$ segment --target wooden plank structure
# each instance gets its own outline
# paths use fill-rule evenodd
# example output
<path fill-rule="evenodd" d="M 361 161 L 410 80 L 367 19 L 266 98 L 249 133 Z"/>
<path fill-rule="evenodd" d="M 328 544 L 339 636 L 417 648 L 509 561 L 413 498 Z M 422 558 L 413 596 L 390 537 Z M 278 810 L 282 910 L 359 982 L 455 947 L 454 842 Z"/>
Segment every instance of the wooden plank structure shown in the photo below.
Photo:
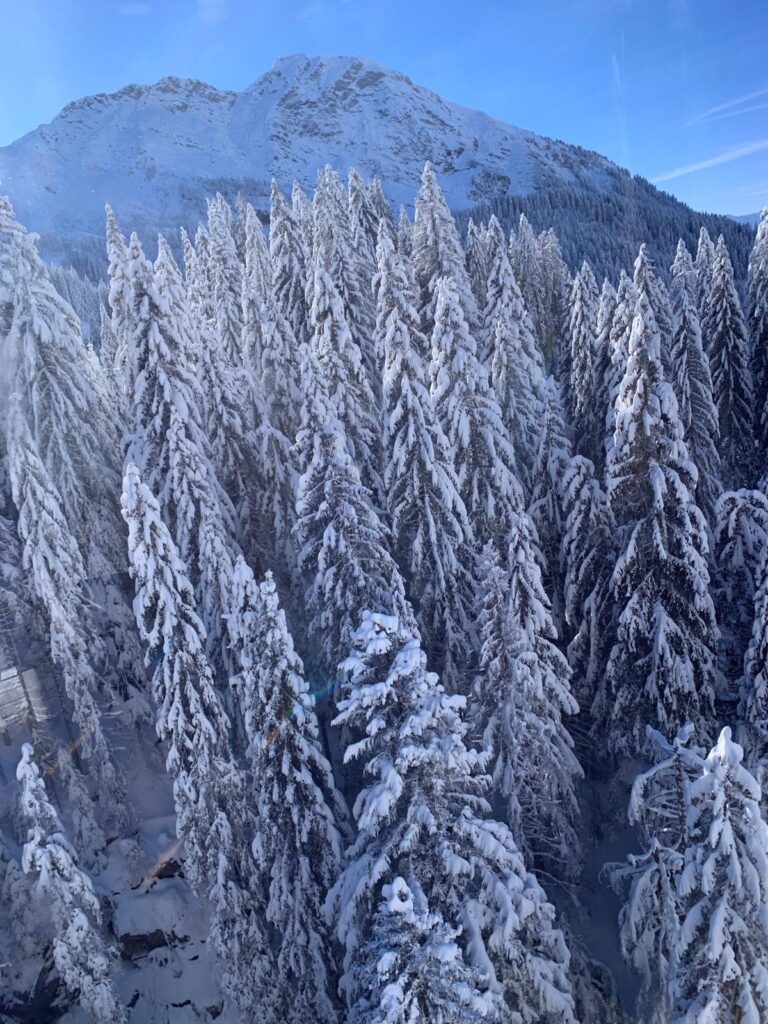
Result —
<path fill-rule="evenodd" d="M 15 666 L 0 670 L 0 731 L 7 733 L 14 727 L 20 725 L 33 726 L 42 724 L 48 716 L 44 690 L 37 672 L 33 669 L 22 670 Z"/>

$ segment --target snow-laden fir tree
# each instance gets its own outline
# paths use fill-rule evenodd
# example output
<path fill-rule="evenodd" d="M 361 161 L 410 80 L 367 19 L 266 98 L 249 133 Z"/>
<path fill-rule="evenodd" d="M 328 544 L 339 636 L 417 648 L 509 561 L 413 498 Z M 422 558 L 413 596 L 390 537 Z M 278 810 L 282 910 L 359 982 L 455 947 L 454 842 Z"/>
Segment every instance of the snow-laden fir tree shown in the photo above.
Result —
<path fill-rule="evenodd" d="M 229 362 L 236 366 L 242 362 L 241 343 L 242 321 L 242 310 L 241 301 L 243 268 L 238 258 L 233 231 L 231 209 L 223 197 L 218 193 L 214 199 L 208 201 L 208 219 L 210 287 L 214 305 L 216 338 L 219 348 Z"/>
<path fill-rule="evenodd" d="M 245 759 L 255 787 L 252 847 L 258 878 L 255 886 L 263 895 L 263 914 L 267 924 L 276 967 L 268 992 L 257 1008 L 265 1021 L 315 1021 L 332 1024 L 337 1020 L 335 963 L 322 912 L 323 902 L 341 867 L 342 842 L 338 824 L 346 819 L 345 803 L 335 788 L 331 767 L 322 751 L 314 703 L 282 611 L 271 573 L 259 586 L 241 557 L 235 568 L 230 632 L 234 676 L 230 679 L 237 696 L 246 742 Z"/>
<path fill-rule="evenodd" d="M 530 318 L 507 255 L 503 232 L 496 218 L 492 217 L 487 230 L 488 275 L 485 304 L 483 308 L 481 336 L 486 351 L 480 356 L 484 368 L 490 369 L 493 388 L 507 433 L 513 442 L 518 470 L 523 479 L 529 480 L 532 472 L 539 426 L 538 418 L 543 376 L 543 360 Z"/>
<path fill-rule="evenodd" d="M 128 465 L 121 504 L 128 529 L 129 562 L 136 589 L 135 611 L 142 637 L 147 644 L 158 735 L 166 744 L 166 768 L 173 782 L 177 833 L 184 846 L 184 873 L 195 894 L 207 897 L 212 909 L 209 938 L 218 959 L 224 989 L 242 1013 L 250 1013 L 264 999 L 274 983 L 274 959 L 259 912 L 262 890 L 248 846 L 255 826 L 244 777 L 233 760 L 229 739 L 230 724 L 214 684 L 213 674 L 205 653 L 207 633 L 196 611 L 192 588 L 169 532 L 162 520 L 159 503 L 140 479 L 136 466 Z"/>
<path fill-rule="evenodd" d="M 390 232 L 382 221 L 377 245 L 378 269 L 374 282 L 377 303 L 376 342 L 384 354 L 383 403 L 384 496 L 391 524 L 394 554 L 406 581 L 430 662 L 440 669 L 451 688 L 459 684 L 459 673 L 472 647 L 470 637 L 470 579 L 462 559 L 462 549 L 471 544 L 472 532 L 454 471 L 448 441 L 437 418 L 427 384 L 427 373 L 422 354 L 427 346 L 419 327 L 417 286 L 410 265 L 395 251 Z"/>
<path fill-rule="evenodd" d="M 412 612 L 406 601 L 403 580 L 389 550 L 389 534 L 378 514 L 350 453 L 343 425 L 338 419 L 336 407 L 327 394 L 325 380 L 310 346 L 304 349 L 302 422 L 295 446 L 295 457 L 300 470 L 296 498 L 296 521 L 293 529 L 298 546 L 298 567 L 305 584 L 305 605 L 309 619 L 308 630 L 314 646 L 312 654 L 315 668 L 335 674 L 340 652 L 348 648 L 362 608 L 372 604 L 413 621 Z"/>
<path fill-rule="evenodd" d="M 646 722 L 668 733 L 690 720 L 703 740 L 710 734 L 717 671 L 716 652 L 718 633 L 709 587 L 706 524 L 693 496 L 697 480 L 696 469 L 689 460 L 673 389 L 663 376 L 658 330 L 643 274 L 629 342 L 627 367 L 616 402 L 614 439 L 608 462 L 608 494 L 617 529 L 618 557 L 611 582 L 618 617 L 617 635 L 606 672 L 606 690 L 601 699 L 603 721 L 595 727 L 607 727 L 607 745 L 616 752 L 637 752 L 644 744 Z"/>
<path fill-rule="evenodd" d="M 415 216 L 412 233 L 412 253 L 413 265 L 421 292 L 421 308 L 422 327 L 427 336 L 432 332 L 436 317 L 438 282 L 445 277 L 453 279 L 457 302 L 471 331 L 479 325 L 479 314 L 457 229 L 431 164 L 427 161 L 422 174 L 422 184 L 415 200 Z"/>
<path fill-rule="evenodd" d="M 106 204 L 106 246 L 108 262 L 109 297 L 111 335 L 109 335 L 110 343 L 106 347 L 102 336 L 102 347 L 100 355 L 105 369 L 116 381 L 118 394 L 124 394 L 126 386 L 128 339 L 133 330 L 132 313 L 133 307 L 128 276 L 127 247 L 112 208 Z"/>
<path fill-rule="evenodd" d="M 343 666 L 347 676 L 335 724 L 352 728 L 362 738 L 346 747 L 345 762 L 363 761 L 368 780 L 353 806 L 358 833 L 347 855 L 347 865 L 332 892 L 328 907 L 345 950 L 343 988 L 351 1006 L 366 994 L 357 989 L 369 958 L 366 944 L 376 923 L 375 907 L 381 883 L 400 875 L 441 914 L 449 928 L 461 927 L 460 944 L 477 987 L 490 993 L 493 1008 L 489 1020 L 511 1019 L 533 1024 L 575 1021 L 568 974 L 569 955 L 562 933 L 555 927 L 554 912 L 534 876 L 527 871 L 508 827 L 492 819 L 484 795 L 490 780 L 481 774 L 484 757 L 465 746 L 464 697 L 446 694 L 436 675 L 427 671 L 425 656 L 413 634 L 393 616 L 365 612 L 353 639 L 353 652 Z"/>
<path fill-rule="evenodd" d="M 89 612 L 90 599 L 86 571 L 78 545 L 70 530 L 63 511 L 61 498 L 48 473 L 30 436 L 19 395 L 11 396 L 9 419 L 9 469 L 14 503 L 18 512 L 17 529 L 23 545 L 23 565 L 48 628 L 51 659 L 60 673 L 72 710 L 72 719 L 79 732 L 79 750 L 99 782 L 99 792 L 104 811 L 117 823 L 124 824 L 126 817 L 123 791 L 110 756 L 108 744 L 103 732 L 97 696 L 99 688 L 99 670 L 105 659 L 103 644 L 95 632 Z"/>
<path fill-rule="evenodd" d="M 614 561 L 614 525 L 609 503 L 591 462 L 581 456 L 574 456 L 565 467 L 560 485 L 564 522 L 561 555 L 564 566 L 564 615 L 569 639 L 567 652 L 576 698 L 583 712 L 591 709 L 607 664 L 613 641 L 613 600 L 611 592 L 611 577 Z"/>
<path fill-rule="evenodd" d="M 670 297 L 666 285 L 657 273 L 653 259 L 646 244 L 640 246 L 639 256 L 635 262 L 633 279 L 636 291 L 644 290 L 648 296 L 659 334 L 662 367 L 667 380 L 673 381 L 673 373 L 671 352 L 672 346 L 672 317 Z"/>
<path fill-rule="evenodd" d="M 273 284 L 273 274 L 269 244 L 259 217 L 252 205 L 247 202 L 244 209 L 244 275 L 252 291 L 260 302 L 264 304 L 271 293 Z"/>
<path fill-rule="evenodd" d="M 311 344 L 325 383 L 326 390 L 344 430 L 351 456 L 356 463 L 367 486 L 378 492 L 380 485 L 380 461 L 377 419 L 377 404 L 363 362 L 359 346 L 352 335 L 341 298 L 330 276 L 319 257 L 315 264 L 312 308 L 310 312 Z M 370 336 L 367 344 L 373 345 Z"/>
<path fill-rule="evenodd" d="M 481 644 L 480 667 L 471 702 L 471 718 L 481 732 L 484 749 L 489 753 L 494 789 L 505 799 L 508 825 L 535 868 L 545 871 L 550 877 L 574 879 L 579 869 L 579 846 L 574 827 L 578 812 L 574 784 L 582 773 L 573 752 L 573 743 L 563 724 L 563 715 L 574 715 L 579 709 L 570 692 L 568 663 L 556 646 L 556 633 L 538 569 L 530 524 L 522 514 L 511 530 L 508 558 L 505 566 L 492 545 L 486 545 L 481 558 L 482 595 L 480 616 Z"/>
<path fill-rule="evenodd" d="M 431 395 L 437 415 L 452 452 L 461 495 L 473 526 L 477 546 L 492 538 L 503 547 L 514 510 L 523 506 L 522 488 L 516 475 L 514 451 L 504 429 L 500 410 L 493 392 L 489 386 L 487 372 L 478 359 L 476 345 L 463 313 L 459 295 L 452 279 L 442 278 L 437 281 L 433 331 L 431 337 L 432 359 L 430 366 Z"/>
<path fill-rule="evenodd" d="M 675 1024 L 760 1024 L 768 1015 L 768 828 L 760 812 L 761 788 L 742 763 L 743 749 L 731 740 L 731 728 L 725 728 L 706 760 L 703 774 L 690 785 L 686 849 L 677 888 L 683 916 L 673 952 L 672 1012 L 669 1018 Z"/>
<path fill-rule="evenodd" d="M 397 250 L 400 255 L 410 258 L 412 254 L 412 230 L 413 226 L 408 216 L 408 212 L 404 205 L 401 204 L 397 230 Z"/>
<path fill-rule="evenodd" d="M 690 255 L 681 239 L 678 245 L 675 261 L 672 268 L 672 349 L 673 385 L 676 393 L 685 442 L 690 456 L 699 471 L 695 497 L 710 527 L 714 523 L 715 509 L 722 487 L 720 476 L 720 458 L 718 450 L 719 430 L 718 414 L 714 404 L 709 361 L 704 351 L 695 296 L 696 276 Z"/>
<path fill-rule="evenodd" d="M 739 710 L 739 717 L 746 742 L 747 764 L 759 770 L 761 782 L 768 762 L 768 550 L 763 536 L 757 542 L 764 549 L 754 580 L 754 591 L 752 633 L 745 651 Z M 749 568 L 745 564 L 742 568 L 742 577 L 745 591 L 749 589 Z M 761 533 L 764 523 L 760 522 L 758 527 Z"/>
<path fill-rule="evenodd" d="M 361 253 L 354 244 L 347 196 L 336 172 L 327 166 L 319 173 L 313 204 L 314 213 L 313 246 L 314 273 L 307 281 L 307 302 L 310 307 L 311 326 L 317 325 L 317 273 L 319 268 L 327 274 L 340 301 L 342 316 L 361 357 L 368 386 L 378 395 L 380 390 L 379 378 L 380 370 L 372 344 L 374 314 L 370 283 L 374 265 L 373 255 L 365 249 Z M 327 299 L 322 295 L 319 302 L 326 303 Z"/>
<path fill-rule="evenodd" d="M 489 266 L 489 258 L 487 240 L 487 228 L 483 225 L 477 225 L 471 217 L 467 226 L 465 245 L 465 262 L 473 292 L 479 309 L 482 309 L 485 305 Z"/>
<path fill-rule="evenodd" d="M 600 477 L 604 476 L 605 460 L 605 421 L 610 402 L 609 396 L 611 379 L 613 350 L 610 340 L 610 336 L 617 303 L 617 293 L 610 281 L 605 278 L 600 293 L 596 323 L 595 348 L 593 357 L 595 414 L 591 419 L 591 436 L 582 444 L 582 448 L 589 447 L 590 459 L 594 464 Z"/>
<path fill-rule="evenodd" d="M 396 223 L 392 207 L 384 192 L 381 178 L 377 175 L 372 178 L 367 187 L 367 196 L 369 205 L 375 219 L 368 225 L 373 234 L 374 242 L 378 237 L 378 223 L 383 219 L 394 236 L 396 229 Z"/>
<path fill-rule="evenodd" d="M 309 340 L 309 333 L 307 325 L 308 312 L 306 307 L 304 291 L 308 273 L 307 256 L 300 227 L 277 184 L 273 179 L 271 190 L 269 245 L 272 269 L 274 297 L 279 310 L 291 326 L 298 345 Z"/>
<path fill-rule="evenodd" d="M 750 365 L 750 345 L 739 298 L 734 284 L 732 264 L 722 234 L 716 246 L 711 284 L 701 324 L 704 345 L 709 357 L 712 379 L 713 397 L 719 420 L 720 440 L 719 448 L 726 480 L 733 485 L 749 481 L 754 454 L 753 430 L 755 415 L 753 387 Z"/>
<path fill-rule="evenodd" d="M 704 317 L 712 283 L 715 255 L 715 247 L 706 228 L 702 225 L 699 235 L 695 260 L 696 284 L 696 296 L 700 319 Z M 705 346 L 708 341 L 705 337 Z"/>
<path fill-rule="evenodd" d="M 656 730 L 648 729 L 648 737 L 653 756 L 651 766 L 637 776 L 632 787 L 628 810 L 629 823 L 639 828 L 644 850 L 641 854 L 629 854 L 625 863 L 605 866 L 616 888 L 629 883 L 627 898 L 619 917 L 621 950 L 624 957 L 640 977 L 638 1012 L 650 1024 L 668 1024 L 672 1013 L 672 977 L 680 926 L 681 910 L 678 887 L 687 849 L 691 784 L 702 774 L 705 751 L 696 746 L 691 724 L 685 724 L 670 742 Z"/>
<path fill-rule="evenodd" d="M 751 343 L 753 380 L 755 397 L 755 418 L 758 438 L 764 449 L 768 443 L 768 203 L 763 211 L 750 256 L 748 270 L 748 295 L 747 320 Z M 764 456 L 760 461 L 762 467 L 767 463 Z"/>
<path fill-rule="evenodd" d="M 123 1024 L 127 1019 L 125 1010 L 118 1000 L 111 975 L 112 954 L 100 933 L 101 907 L 90 878 L 80 869 L 75 851 L 67 840 L 61 821 L 48 796 L 30 744 L 24 743 L 16 774 L 21 789 L 19 803 L 20 813 L 26 832 L 22 855 L 22 869 L 32 879 L 31 894 L 37 905 L 44 907 L 51 935 L 53 959 L 58 974 L 73 998 L 93 1024 Z"/>
<path fill-rule="evenodd" d="M 605 416 L 605 458 L 607 462 L 613 443 L 615 424 L 615 404 L 627 366 L 629 340 L 632 328 L 637 297 L 632 278 L 622 269 L 617 290 L 616 303 L 612 317 L 608 338 L 610 357 L 603 388 L 608 404 Z"/>
<path fill-rule="evenodd" d="M 574 438 L 580 452 L 588 457 L 592 454 L 590 440 L 594 435 L 594 418 L 599 415 L 595 405 L 595 393 L 597 389 L 595 360 L 599 295 L 596 279 L 588 262 L 584 262 L 574 278 L 569 299 L 569 353 L 567 361 L 568 377 L 563 379 L 566 407 L 573 424 Z"/>
<path fill-rule="evenodd" d="M 300 232 L 301 238 L 306 260 L 309 266 L 314 248 L 314 216 L 313 205 L 301 188 L 297 181 L 293 181 L 291 196 L 291 211 L 295 222 Z"/>
<path fill-rule="evenodd" d="M 568 299 L 571 283 L 569 271 L 563 259 L 560 244 L 555 231 L 551 229 L 539 236 L 539 250 L 540 282 L 544 297 L 542 305 L 544 318 L 540 340 L 547 364 L 558 379 L 563 379 L 557 361 L 561 350 L 560 339 L 567 321 Z"/>
<path fill-rule="evenodd" d="M 744 656 L 751 639 L 755 620 L 755 599 L 762 577 L 762 567 L 768 551 L 768 499 L 761 490 L 743 490 L 723 492 L 716 508 L 714 536 L 714 551 L 717 570 L 715 578 L 715 595 L 719 625 L 722 633 L 721 652 L 721 664 L 727 683 L 731 685 L 741 679 L 744 669 Z"/>
<path fill-rule="evenodd" d="M 413 891 L 403 877 L 398 876 L 382 886 L 380 903 L 375 910 L 370 934 L 363 946 L 353 968 L 352 988 L 362 993 L 347 1015 L 348 1024 L 427 1024 L 438 1021 L 442 1024 L 480 1024 L 493 1018 L 493 1007 L 488 993 L 480 991 L 474 971 L 468 966 L 456 940 L 460 934 L 460 928 L 450 928 L 439 912 L 430 911 L 422 890 Z"/>
<path fill-rule="evenodd" d="M 352 249 L 360 262 L 361 267 L 370 281 L 375 269 L 375 252 L 378 234 L 379 218 L 372 204 L 363 180 L 358 171 L 353 168 L 348 173 L 347 195 L 350 232 Z"/>
<path fill-rule="evenodd" d="M 539 353 L 544 351 L 545 323 L 545 307 L 546 295 L 544 291 L 540 261 L 540 246 L 528 219 L 523 212 L 519 220 L 517 233 L 510 240 L 510 259 L 515 278 L 518 284 L 533 327 Z"/>
<path fill-rule="evenodd" d="M 562 633 L 564 618 L 564 570 L 561 548 L 565 526 L 565 513 L 562 488 L 563 478 L 571 458 L 571 444 L 566 431 L 560 389 L 552 376 L 545 379 L 538 421 L 538 444 L 533 464 L 532 487 L 528 510 L 537 538 L 536 548 L 546 582 L 546 587 L 558 631 Z"/>

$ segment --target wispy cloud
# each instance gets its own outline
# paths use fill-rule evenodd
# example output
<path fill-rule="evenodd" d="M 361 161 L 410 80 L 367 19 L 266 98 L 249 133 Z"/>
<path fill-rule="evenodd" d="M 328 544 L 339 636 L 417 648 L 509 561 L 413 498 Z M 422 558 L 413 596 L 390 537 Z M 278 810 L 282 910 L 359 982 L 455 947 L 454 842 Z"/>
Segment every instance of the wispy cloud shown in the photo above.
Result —
<path fill-rule="evenodd" d="M 309 24 L 317 22 L 323 18 L 328 13 L 326 4 L 320 0 L 314 0 L 298 10 L 295 15 L 296 20 L 305 24 Z"/>
<path fill-rule="evenodd" d="M 152 7 L 150 3 L 134 2 L 117 3 L 116 11 L 118 15 L 125 17 L 139 17 L 148 15 L 152 13 Z"/>
<path fill-rule="evenodd" d="M 229 16 L 231 12 L 229 0 L 197 0 L 197 5 L 198 15 L 201 21 L 206 24 L 213 24 L 224 20 Z"/>
<path fill-rule="evenodd" d="M 714 167 L 729 163 L 768 149 L 768 138 L 766 138 L 727 150 L 710 158 L 677 168 L 662 174 L 652 179 L 653 183 L 660 183 L 674 179 Z"/>
<path fill-rule="evenodd" d="M 752 105 L 752 101 L 768 96 L 768 87 L 764 87 L 712 107 L 686 122 L 686 127 L 710 121 L 734 117 L 768 107 L 768 102 Z"/>

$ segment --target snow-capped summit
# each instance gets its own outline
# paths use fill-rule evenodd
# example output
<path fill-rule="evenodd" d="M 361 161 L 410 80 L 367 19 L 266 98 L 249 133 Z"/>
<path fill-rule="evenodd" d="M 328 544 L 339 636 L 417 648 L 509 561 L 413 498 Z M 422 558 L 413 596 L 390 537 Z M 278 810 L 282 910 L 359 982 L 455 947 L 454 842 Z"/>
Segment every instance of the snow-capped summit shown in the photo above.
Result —
<path fill-rule="evenodd" d="M 554 142 L 447 101 L 378 63 L 353 57 L 310 57 L 299 55 L 283 58 L 241 93 L 220 90 L 200 81 L 167 77 L 151 85 L 130 85 L 114 93 L 94 95 L 67 105 L 55 119 L 0 150 L 0 191 L 9 194 L 21 220 L 40 233 L 72 238 L 103 231 L 103 204 L 109 200 L 126 229 L 170 230 L 182 222 L 194 224 L 205 209 L 205 197 L 219 189 L 231 197 L 240 187 L 256 205 L 266 209 L 271 177 L 288 189 L 295 178 L 306 188 L 313 185 L 318 168 L 329 162 L 344 174 L 353 165 L 365 176 L 379 175 L 393 203 L 412 202 L 424 161 L 432 160 L 453 210 L 465 209 L 482 199 L 513 193 L 526 194 L 549 185 L 577 184 L 606 188 L 621 171 L 604 158 L 562 143 Z"/>

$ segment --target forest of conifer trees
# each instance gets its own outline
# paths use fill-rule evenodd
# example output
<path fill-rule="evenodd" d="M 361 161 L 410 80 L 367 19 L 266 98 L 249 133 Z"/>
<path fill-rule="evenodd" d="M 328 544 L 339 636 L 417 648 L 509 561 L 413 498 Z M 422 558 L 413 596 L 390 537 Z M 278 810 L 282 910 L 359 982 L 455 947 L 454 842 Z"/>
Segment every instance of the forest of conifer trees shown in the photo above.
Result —
<path fill-rule="evenodd" d="M 589 261 L 568 267 L 554 229 L 536 235 L 524 214 L 508 236 L 495 215 L 460 232 L 428 163 L 413 210 L 394 215 L 379 181 L 321 170 L 313 196 L 272 187 L 268 225 L 245 199 L 210 198 L 206 223 L 172 238 L 140 239 L 107 208 L 104 280 L 95 286 L 65 267 L 48 268 L 5 197 L 0 207 L 0 689 L 35 673 L 48 706 L 0 726 L 0 1021 L 110 1024 L 187 1020 L 276 1024 L 762 1024 L 768 1015 L 768 563 L 768 208 L 757 230 L 743 295 L 724 240 L 701 230 L 695 253 L 681 241 L 669 268 L 645 244 L 615 279 L 599 281 Z M 608 906 L 611 934 L 593 935 Z"/>

